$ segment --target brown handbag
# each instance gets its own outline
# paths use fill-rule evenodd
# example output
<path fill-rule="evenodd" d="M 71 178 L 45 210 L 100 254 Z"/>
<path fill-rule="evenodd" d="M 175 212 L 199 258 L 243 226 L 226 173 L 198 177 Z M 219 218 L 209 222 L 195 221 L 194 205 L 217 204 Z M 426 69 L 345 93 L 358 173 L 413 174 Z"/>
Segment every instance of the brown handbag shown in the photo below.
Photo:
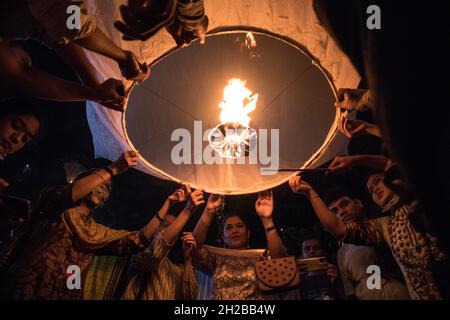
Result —
<path fill-rule="evenodd" d="M 257 261 L 255 264 L 255 271 L 259 290 L 264 293 L 271 293 L 280 292 L 297 288 L 300 284 L 300 278 L 296 262 L 296 258 L 292 256 L 287 257 Z"/>

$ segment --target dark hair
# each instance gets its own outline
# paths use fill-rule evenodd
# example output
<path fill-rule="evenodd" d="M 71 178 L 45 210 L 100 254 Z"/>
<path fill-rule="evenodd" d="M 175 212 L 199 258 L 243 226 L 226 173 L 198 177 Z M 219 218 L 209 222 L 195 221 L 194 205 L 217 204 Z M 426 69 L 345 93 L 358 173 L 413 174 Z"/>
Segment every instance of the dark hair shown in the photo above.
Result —
<path fill-rule="evenodd" d="M 33 101 L 27 99 L 21 98 L 15 98 L 13 99 L 0 101 L 0 117 L 11 114 L 18 115 L 22 115 L 26 114 L 35 116 L 41 123 L 44 117 L 41 109 L 37 107 Z"/>
<path fill-rule="evenodd" d="M 303 229 L 302 231 L 301 229 L 300 240 L 300 249 L 303 254 L 303 242 L 309 240 L 315 239 L 318 240 L 322 250 L 326 251 L 326 246 L 324 236 L 324 234 L 312 229 Z"/>
<path fill-rule="evenodd" d="M 231 217 L 236 217 L 240 219 L 244 224 L 247 229 L 247 231 L 251 231 L 249 227 L 249 224 L 246 218 L 245 219 L 243 215 L 237 213 L 231 212 L 224 214 L 222 220 L 221 218 L 221 222 L 219 219 L 220 227 L 220 229 L 217 236 L 216 241 L 217 245 L 223 246 L 227 247 L 226 246 L 224 242 L 224 230 L 227 219 Z M 250 241 L 249 242 L 251 243 L 251 239 L 249 239 Z"/>
<path fill-rule="evenodd" d="M 234 213 L 226 213 L 223 218 L 221 226 L 221 231 L 223 232 L 225 225 L 226 222 L 228 218 L 233 217 L 237 217 L 243 222 L 247 229 L 249 229 L 249 224 L 245 217 L 244 216 L 240 214 Z"/>
<path fill-rule="evenodd" d="M 44 124 L 45 119 L 44 114 L 41 109 L 37 107 L 33 101 L 28 99 L 22 98 L 13 98 L 15 99 L 4 100 L 0 101 L 0 118 L 9 115 L 30 115 L 35 117 L 39 122 L 39 130 L 33 138 L 34 142 L 38 137 L 39 139 L 40 134 L 43 130 Z"/>
<path fill-rule="evenodd" d="M 318 240 L 322 249 L 325 249 L 324 242 L 324 241 L 321 236 L 313 234 L 310 234 L 302 239 L 302 243 L 309 240 Z"/>
<path fill-rule="evenodd" d="M 299 230 L 299 244 L 298 249 L 300 254 L 303 254 L 303 242 L 307 240 L 316 239 L 319 241 L 325 256 L 326 256 L 327 260 L 332 261 L 336 261 L 336 254 L 339 248 L 338 243 L 335 238 L 326 231 L 320 223 L 315 223 L 312 227 L 308 228 L 303 228 Z"/>
<path fill-rule="evenodd" d="M 359 198 L 357 195 L 348 189 L 341 187 L 334 187 L 327 190 L 324 196 L 324 201 L 328 207 L 333 201 L 334 201 L 339 198 L 344 197 L 348 197 L 354 200 Z"/>
<path fill-rule="evenodd" d="M 373 168 L 369 170 L 366 173 L 364 181 L 367 183 L 370 177 L 371 176 L 377 174 L 385 174 L 384 170 L 380 169 Z"/>

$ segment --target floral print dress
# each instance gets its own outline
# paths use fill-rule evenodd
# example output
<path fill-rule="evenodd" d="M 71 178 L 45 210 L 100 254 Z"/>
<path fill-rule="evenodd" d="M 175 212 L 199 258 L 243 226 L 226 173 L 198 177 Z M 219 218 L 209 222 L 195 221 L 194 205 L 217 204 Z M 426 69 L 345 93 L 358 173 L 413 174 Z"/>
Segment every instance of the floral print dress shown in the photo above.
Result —
<path fill-rule="evenodd" d="M 82 299 L 84 282 L 90 267 L 94 254 L 117 255 L 123 255 L 136 252 L 145 248 L 148 242 L 141 231 L 130 232 L 123 230 L 115 230 L 99 224 L 90 216 L 90 212 L 78 206 L 71 201 L 71 185 L 48 189 L 39 204 L 41 214 L 32 224 L 28 235 L 20 248 L 20 255 L 8 270 L 8 298 L 17 299 Z M 80 267 L 81 289 L 69 289 L 67 283 L 67 269 L 71 264 Z"/>

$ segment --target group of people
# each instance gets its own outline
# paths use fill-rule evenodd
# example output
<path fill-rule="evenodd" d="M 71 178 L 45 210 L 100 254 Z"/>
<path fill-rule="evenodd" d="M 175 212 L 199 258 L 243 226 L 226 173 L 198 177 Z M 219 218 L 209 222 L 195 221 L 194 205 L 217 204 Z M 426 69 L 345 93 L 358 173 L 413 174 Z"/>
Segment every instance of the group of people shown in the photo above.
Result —
<path fill-rule="evenodd" d="M 233 212 L 222 216 L 224 197 L 215 193 L 206 197 L 204 191 L 183 185 L 167 198 L 160 209 L 142 229 L 136 231 L 116 230 L 96 222 L 91 215 L 93 210 L 107 201 L 110 195 L 112 178 L 137 165 L 139 155 L 138 151 L 126 151 L 111 165 L 82 172 L 71 184 L 50 187 L 42 191 L 33 209 L 33 215 L 4 248 L 0 258 L 0 297 L 8 299 L 81 299 L 85 297 L 84 286 L 95 255 L 131 256 L 125 289 L 120 295 L 122 299 L 160 300 L 165 299 L 373 299 L 444 299 L 449 297 L 450 290 L 448 257 L 435 226 L 414 185 L 404 175 L 404 164 L 384 155 L 355 155 L 335 157 L 328 167 L 328 172 L 337 173 L 359 166 L 369 168 L 365 182 L 371 199 L 384 214 L 379 218 L 369 219 L 366 213 L 369 205 L 342 186 L 318 192 L 299 175 L 292 176 L 288 183 L 292 192 L 301 194 L 307 198 L 324 229 L 340 243 L 336 261 L 327 261 L 322 264 L 326 281 L 299 267 L 300 285 L 294 288 L 267 293 L 260 288 L 254 264 L 262 260 L 288 257 L 287 251 L 273 219 L 274 197 L 272 190 L 261 192 L 255 204 L 255 210 L 265 231 L 268 248 L 252 249 L 249 244 L 252 232 L 245 216 Z M 73 30 L 65 28 L 66 8 L 72 2 L 67 0 L 37 1 L 2 1 L 0 15 L 0 86 L 23 95 L 58 101 L 77 101 L 92 100 L 107 108 L 122 112 L 127 98 L 122 79 L 101 80 L 84 53 L 88 50 L 106 56 L 116 61 L 124 79 L 131 81 L 144 81 L 150 74 L 149 67 L 132 53 L 117 46 L 100 29 L 81 2 L 81 28 Z M 178 46 L 189 45 L 195 38 L 204 43 L 208 22 L 202 0 L 131 1 L 121 8 L 122 20 L 114 23 L 125 39 L 146 40 L 164 27 L 171 34 Z M 39 110 L 23 104 L 23 100 L 8 100 L 0 108 L 0 154 L 2 159 L 17 151 L 38 135 L 42 120 Z M 33 38 L 52 48 L 71 66 L 80 78 L 80 83 L 64 80 L 34 67 L 30 57 L 17 40 Z M 349 113 L 364 110 L 378 111 L 380 98 L 370 90 L 341 89 L 336 107 Z M 345 112 L 338 122 L 338 130 L 348 137 L 367 134 L 384 139 L 389 130 L 360 120 L 350 120 Z M 303 239 L 299 261 L 327 256 L 327 248 L 318 234 Z M 221 236 L 225 247 L 205 245 L 210 225 L 221 216 Z M 70 290 L 67 286 L 67 270 L 70 265 L 80 266 L 81 290 Z M 174 263 L 168 256 L 179 236 L 183 243 L 183 264 Z M 376 265 L 381 271 L 379 289 L 368 286 L 368 267 Z M 315 8 L 326 28 L 332 30 L 334 20 L 327 20 L 326 1 L 317 1 Z M 205 207 L 192 232 L 184 232 L 186 225 L 199 207 Z M 177 203 L 186 203 L 181 212 L 175 214 L 172 207 Z M 0 188 L 7 188 L 10 182 L 0 177 Z M 327 290 L 307 290 L 316 283 Z M 389 137 L 388 149 L 394 145 Z"/>

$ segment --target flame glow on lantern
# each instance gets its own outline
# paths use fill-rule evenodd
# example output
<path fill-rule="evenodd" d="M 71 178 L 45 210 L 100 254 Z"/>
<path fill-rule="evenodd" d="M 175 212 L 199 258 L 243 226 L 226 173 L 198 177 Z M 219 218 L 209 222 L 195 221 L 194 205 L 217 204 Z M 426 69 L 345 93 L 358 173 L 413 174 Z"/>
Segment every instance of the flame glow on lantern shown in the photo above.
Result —
<path fill-rule="evenodd" d="M 245 127 L 248 127 L 251 119 L 248 114 L 256 109 L 256 105 L 258 97 L 258 94 L 253 94 L 250 90 L 245 87 L 246 82 L 242 81 L 236 77 L 228 81 L 228 85 L 224 89 L 223 100 L 219 105 L 222 110 L 220 116 L 221 124 L 232 123 L 238 123 Z"/>
<path fill-rule="evenodd" d="M 252 33 L 251 32 L 247 32 L 246 37 L 245 44 L 248 49 L 256 47 L 256 41 Z"/>
<path fill-rule="evenodd" d="M 237 158 L 245 155 L 249 152 L 250 139 L 256 138 L 256 132 L 249 127 L 251 119 L 248 114 L 255 110 L 258 98 L 258 94 L 254 94 L 245 86 L 246 82 L 236 78 L 229 80 L 224 89 L 223 96 L 223 101 L 218 105 L 221 109 L 220 118 L 221 123 L 212 130 L 209 136 L 209 142 L 213 149 L 219 153 L 222 157 L 229 158 Z"/>

